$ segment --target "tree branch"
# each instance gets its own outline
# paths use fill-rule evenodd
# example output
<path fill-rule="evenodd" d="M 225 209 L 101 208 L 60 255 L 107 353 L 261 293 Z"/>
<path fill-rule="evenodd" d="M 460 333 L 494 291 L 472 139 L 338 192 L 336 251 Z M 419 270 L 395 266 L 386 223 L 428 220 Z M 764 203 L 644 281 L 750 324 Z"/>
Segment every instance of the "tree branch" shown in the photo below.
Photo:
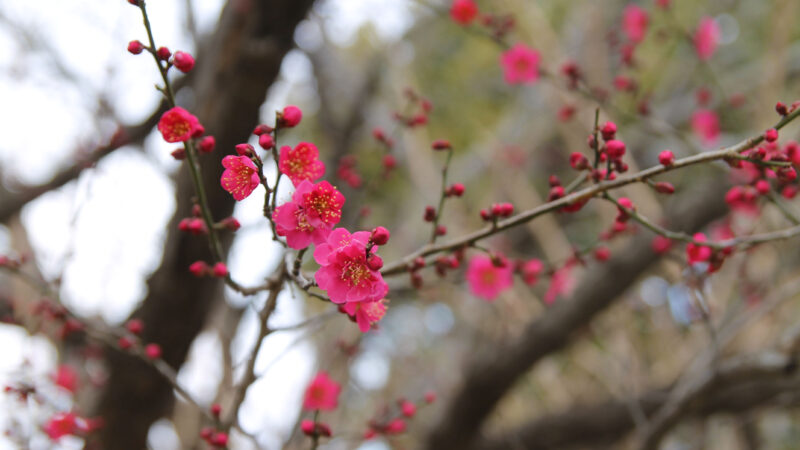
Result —
<path fill-rule="evenodd" d="M 696 393 L 681 411 L 681 417 L 702 416 L 728 411 L 738 413 L 782 399 L 796 405 L 800 400 L 800 379 L 795 368 L 795 356 L 767 352 L 761 354 L 729 359 L 722 363 L 713 383 L 707 385 Z M 610 400 L 602 403 L 572 407 L 566 412 L 540 418 L 517 427 L 501 435 L 491 436 L 476 443 L 472 448 L 486 450 L 513 448 L 514 443 L 526 449 L 560 449 L 591 445 L 612 444 L 634 428 L 634 422 L 624 400 Z M 669 396 L 669 388 L 660 388 L 647 392 L 636 400 L 648 417 L 652 417 L 666 402 Z"/>
<path fill-rule="evenodd" d="M 544 357 L 566 346 L 578 330 L 589 322 L 601 311 L 613 303 L 658 257 L 651 249 L 649 236 L 639 236 L 627 248 L 602 265 L 587 274 L 572 296 L 557 303 L 542 316 L 528 325 L 522 335 L 493 349 L 487 354 L 479 355 L 465 371 L 465 378 L 426 442 L 426 449 L 452 448 L 468 448 L 475 435 L 496 404 L 518 379 Z M 725 187 L 722 182 L 698 188 L 698 192 L 687 192 L 685 202 L 676 202 L 683 207 L 667 213 L 671 229 L 695 230 L 726 213 L 727 208 L 721 200 Z"/>
<path fill-rule="evenodd" d="M 111 139 L 109 143 L 98 147 L 86 157 L 63 169 L 54 175 L 50 181 L 37 186 L 25 186 L 17 193 L 10 192 L 0 184 L 0 222 L 5 222 L 27 204 L 47 192 L 60 188 L 78 177 L 86 168 L 91 167 L 104 157 L 123 146 L 141 143 L 156 125 L 160 117 L 167 108 L 166 102 L 162 102 L 156 110 L 146 119 L 138 125 L 120 128 Z"/>

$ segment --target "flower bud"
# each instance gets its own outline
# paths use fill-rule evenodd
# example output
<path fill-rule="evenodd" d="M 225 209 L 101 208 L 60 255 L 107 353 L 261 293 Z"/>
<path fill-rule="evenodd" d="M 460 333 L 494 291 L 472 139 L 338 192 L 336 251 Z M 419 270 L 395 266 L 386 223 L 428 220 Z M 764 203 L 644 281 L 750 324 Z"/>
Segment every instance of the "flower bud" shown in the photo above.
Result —
<path fill-rule="evenodd" d="M 141 54 L 144 49 L 144 45 L 139 41 L 138 40 L 134 40 L 129 42 L 127 49 L 130 53 L 136 55 Z"/>
<path fill-rule="evenodd" d="M 446 150 L 451 149 L 451 145 L 448 140 L 440 139 L 439 140 L 435 140 L 432 144 L 432 149 L 435 150 Z"/>
<path fill-rule="evenodd" d="M 610 121 L 605 123 L 601 129 L 601 133 L 604 140 L 607 141 L 613 140 L 617 131 L 617 125 L 613 122 Z"/>
<path fill-rule="evenodd" d="M 222 262 L 218 262 L 213 266 L 212 273 L 215 277 L 221 278 L 225 277 L 228 273 L 228 270 L 226 264 Z"/>
<path fill-rule="evenodd" d="M 259 135 L 259 141 L 258 139 L 259 144 L 263 149 L 268 150 L 272 149 L 274 146 L 274 140 L 271 134 L 267 133 L 266 133 Z"/>
<path fill-rule="evenodd" d="M 279 122 L 280 126 L 287 128 L 292 128 L 296 126 L 301 122 L 302 118 L 302 111 L 297 107 L 292 105 L 288 105 L 283 109 L 282 113 L 279 113 Z"/>
<path fill-rule="evenodd" d="M 152 343 L 147 344 L 144 350 L 146 356 L 150 359 L 157 359 L 161 357 L 162 353 L 161 347 L 158 344 Z"/>
<path fill-rule="evenodd" d="M 386 244 L 390 238 L 390 234 L 389 230 L 381 226 L 378 226 L 372 230 L 372 242 L 376 245 L 381 246 Z"/>
<path fill-rule="evenodd" d="M 191 54 L 181 51 L 176 51 L 173 57 L 173 65 L 180 71 L 184 73 L 191 71 L 195 64 L 195 60 Z"/>
<path fill-rule="evenodd" d="M 163 46 L 158 48 L 156 52 L 156 56 L 161 60 L 165 61 L 169 60 L 171 54 L 170 50 L 166 47 L 163 47 Z"/>
<path fill-rule="evenodd" d="M 659 158 L 659 163 L 667 167 L 673 166 L 674 162 L 674 154 L 669 150 L 665 150 L 660 153 L 659 152 L 658 160 Z"/>
<path fill-rule="evenodd" d="M 210 153 L 214 150 L 216 143 L 214 136 L 206 136 L 201 139 L 198 145 L 198 149 L 200 153 Z"/>

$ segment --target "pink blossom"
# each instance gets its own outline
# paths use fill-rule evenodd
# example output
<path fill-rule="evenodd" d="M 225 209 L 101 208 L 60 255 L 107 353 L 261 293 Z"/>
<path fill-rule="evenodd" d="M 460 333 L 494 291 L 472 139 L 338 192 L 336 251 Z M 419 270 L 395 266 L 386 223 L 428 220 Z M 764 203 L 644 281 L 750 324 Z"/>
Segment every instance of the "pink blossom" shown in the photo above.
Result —
<path fill-rule="evenodd" d="M 461 25 L 469 25 L 476 17 L 478 13 L 478 9 L 473 0 L 454 0 L 451 6 L 450 13 L 452 19 L 457 23 Z"/>
<path fill-rule="evenodd" d="M 338 398 L 341 388 L 339 384 L 328 376 L 325 371 L 320 371 L 312 381 L 305 392 L 303 408 L 307 410 L 315 410 L 330 411 L 336 409 L 338 402 Z"/>
<path fill-rule="evenodd" d="M 307 180 L 312 182 L 322 177 L 325 171 L 325 166 L 323 162 L 319 160 L 319 153 L 317 148 L 313 143 L 301 142 L 293 149 L 289 146 L 285 146 L 280 149 L 279 166 L 280 172 L 289 177 L 295 186 L 299 185 L 302 181 Z"/>
<path fill-rule="evenodd" d="M 54 377 L 54 383 L 58 386 L 72 393 L 76 392 L 78 385 L 78 374 L 71 366 L 64 364 L 59 365 L 56 373 Z"/>
<path fill-rule="evenodd" d="M 720 28 L 716 21 L 713 18 L 707 17 L 702 18 L 694 35 L 694 45 L 699 59 L 703 61 L 709 60 L 713 55 L 718 45 L 720 36 Z"/>
<path fill-rule="evenodd" d="M 692 243 L 694 242 L 687 244 L 686 248 L 687 260 L 690 265 L 695 263 L 708 261 L 712 255 L 712 248 Z M 707 240 L 706 234 L 701 233 L 696 233 L 693 237 L 694 241 L 703 242 Z"/>
<path fill-rule="evenodd" d="M 572 274 L 572 264 L 568 264 L 555 271 L 552 275 L 550 284 L 544 296 L 543 301 L 547 304 L 551 304 L 560 296 L 569 294 L 575 286 L 575 280 Z"/>
<path fill-rule="evenodd" d="M 190 139 L 201 127 L 197 118 L 182 107 L 174 107 L 164 113 L 160 119 L 157 127 L 165 141 L 171 143 L 180 142 L 184 142 Z"/>
<path fill-rule="evenodd" d="M 60 412 L 53 415 L 44 426 L 44 431 L 52 441 L 59 441 L 63 436 L 74 434 L 80 430 L 78 423 L 79 418 L 73 412 Z"/>
<path fill-rule="evenodd" d="M 305 180 L 300 183 L 292 197 L 291 201 L 285 203 L 275 209 L 273 217 L 276 225 L 276 231 L 279 236 L 286 236 L 288 246 L 295 249 L 302 249 L 307 247 L 311 244 L 320 244 L 324 242 L 333 228 L 341 219 L 341 210 L 345 200 L 344 196 L 326 180 L 316 184 Z"/>
<path fill-rule="evenodd" d="M 672 245 L 672 241 L 668 238 L 661 235 L 656 235 L 651 243 L 651 247 L 655 253 L 660 254 L 666 253 L 670 249 Z"/>
<path fill-rule="evenodd" d="M 630 4 L 623 10 L 622 28 L 628 39 L 632 43 L 637 44 L 644 39 L 648 26 L 649 18 L 646 11 L 642 8 L 635 4 Z"/>
<path fill-rule="evenodd" d="M 317 246 L 314 253 L 315 260 L 322 266 L 315 274 L 315 279 L 319 287 L 326 291 L 332 301 L 339 304 L 353 302 L 374 302 L 383 299 L 388 292 L 388 286 L 378 271 L 372 269 L 367 259 L 367 247 L 371 232 L 358 232 L 351 234 L 343 228 L 338 228 L 330 233 L 326 242 Z M 377 247 L 373 247 L 371 253 L 375 251 Z"/>
<path fill-rule="evenodd" d="M 520 270 L 524 282 L 530 286 L 536 285 L 539 276 L 544 269 L 544 265 L 542 261 L 538 259 L 534 258 L 526 262 L 521 265 Z"/>
<path fill-rule="evenodd" d="M 233 196 L 235 200 L 240 201 L 249 196 L 259 184 L 260 180 L 258 174 L 258 169 L 251 159 L 245 156 L 227 155 L 222 160 L 222 165 L 226 168 L 221 177 L 221 186 Z"/>
<path fill-rule="evenodd" d="M 692 114 L 691 121 L 691 125 L 694 131 L 703 141 L 705 145 L 709 146 L 713 145 L 717 142 L 720 132 L 720 127 L 718 115 L 714 111 L 706 109 L 699 109 Z"/>
<path fill-rule="evenodd" d="M 529 82 L 533 83 L 537 81 L 539 77 L 539 64 L 540 56 L 537 51 L 528 47 L 521 43 L 519 43 L 502 54 L 501 59 L 501 63 L 504 68 L 505 81 L 510 84 L 519 84 Z"/>
<path fill-rule="evenodd" d="M 365 302 L 355 302 L 345 303 L 343 307 L 345 312 L 350 316 L 354 318 L 359 327 L 360 331 L 364 333 L 370 330 L 371 326 L 380 321 L 386 313 L 386 306 L 383 300 L 377 300 L 379 301 Z"/>
<path fill-rule="evenodd" d="M 511 265 L 501 258 L 503 264 L 500 268 L 494 264 L 491 258 L 487 256 L 480 255 L 472 258 L 467 269 L 466 276 L 472 294 L 480 298 L 491 302 L 502 292 L 511 287 L 513 282 Z"/>

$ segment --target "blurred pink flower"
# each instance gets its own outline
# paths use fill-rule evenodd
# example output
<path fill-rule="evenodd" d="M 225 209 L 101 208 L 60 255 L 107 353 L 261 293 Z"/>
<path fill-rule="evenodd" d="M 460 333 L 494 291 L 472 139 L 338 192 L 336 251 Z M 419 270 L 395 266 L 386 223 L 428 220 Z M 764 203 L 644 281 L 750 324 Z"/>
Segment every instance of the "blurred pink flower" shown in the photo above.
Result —
<path fill-rule="evenodd" d="M 717 142 L 720 132 L 720 127 L 718 115 L 714 111 L 706 109 L 699 109 L 692 114 L 691 119 L 691 125 L 693 130 L 701 139 L 705 145 L 709 146 L 713 145 Z"/>
<path fill-rule="evenodd" d="M 494 301 L 499 294 L 512 286 L 512 266 L 501 257 L 502 267 L 496 267 L 491 258 L 483 255 L 479 255 L 472 258 L 467 269 L 466 276 L 470 290 L 475 296 L 488 301 Z"/>
<path fill-rule="evenodd" d="M 572 291 L 575 283 L 574 277 L 572 275 L 572 264 L 567 264 L 553 273 L 551 277 L 551 281 L 543 299 L 546 304 L 551 304 L 560 296 L 568 294 Z"/>
<path fill-rule="evenodd" d="M 501 59 L 501 63 L 504 68 L 505 81 L 510 84 L 519 84 L 529 82 L 536 82 L 539 77 L 539 64 L 540 56 L 537 51 L 528 47 L 521 43 L 519 43 L 502 54 Z"/>
<path fill-rule="evenodd" d="M 369 331 L 372 325 L 380 321 L 386 313 L 386 307 L 383 300 L 377 300 L 379 301 L 363 302 L 351 302 L 343 304 L 343 309 L 347 314 L 355 319 L 361 332 L 365 332 Z"/>
<path fill-rule="evenodd" d="M 645 36 L 648 27 L 649 19 L 647 12 L 642 8 L 635 4 L 630 4 L 623 10 L 622 26 L 623 30 L 627 37 L 632 43 L 637 44 L 643 40 Z"/>
<path fill-rule="evenodd" d="M 713 18 L 707 17 L 702 18 L 694 35 L 694 44 L 698 57 L 703 61 L 709 60 L 713 55 L 718 45 L 720 36 L 720 28 L 716 21 Z"/>
<path fill-rule="evenodd" d="M 338 402 L 338 398 L 341 388 L 339 384 L 328 376 L 327 372 L 320 371 L 312 381 L 305 392 L 303 408 L 307 410 L 315 410 L 330 411 L 336 409 Z"/>

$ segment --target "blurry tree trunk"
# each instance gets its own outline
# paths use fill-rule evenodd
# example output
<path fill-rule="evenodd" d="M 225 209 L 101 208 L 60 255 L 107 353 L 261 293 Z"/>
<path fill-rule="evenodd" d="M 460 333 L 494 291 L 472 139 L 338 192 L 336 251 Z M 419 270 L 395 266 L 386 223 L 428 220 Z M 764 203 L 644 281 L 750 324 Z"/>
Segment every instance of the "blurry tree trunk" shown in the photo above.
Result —
<path fill-rule="evenodd" d="M 534 367 L 542 358 L 567 346 L 580 329 L 590 322 L 597 314 L 608 307 L 660 258 L 651 248 L 651 235 L 644 233 L 632 241 L 627 248 L 602 265 L 587 273 L 572 295 L 556 303 L 539 318 L 531 322 L 520 336 L 496 347 L 490 352 L 479 353 L 465 371 L 463 382 L 455 392 L 438 423 L 434 425 L 425 445 L 428 449 L 471 448 L 484 423 L 500 400 L 522 376 Z M 668 228 L 692 232 L 725 214 L 727 210 L 725 203 L 719 200 L 723 196 L 725 183 L 701 186 L 694 192 L 688 192 L 676 203 L 679 207 L 667 212 Z"/>
<path fill-rule="evenodd" d="M 294 46 L 293 35 L 296 26 L 307 14 L 314 0 L 230 0 L 224 8 L 216 30 L 200 52 L 193 86 L 197 101 L 192 107 L 209 133 L 217 138 L 217 150 L 214 155 L 202 157 L 203 181 L 207 188 L 210 206 L 217 220 L 231 215 L 234 204 L 231 196 L 219 187 L 221 154 L 230 153 L 236 143 L 246 142 L 259 117 L 259 110 L 270 86 L 277 76 L 283 57 Z M 177 369 L 181 366 L 196 335 L 201 331 L 213 303 L 222 299 L 222 284 L 215 278 L 194 278 L 187 267 L 196 260 L 212 261 L 207 239 L 177 232 L 177 223 L 181 218 L 190 216 L 195 192 L 187 166 L 183 165 L 176 179 L 177 209 L 170 222 L 161 265 L 148 281 L 148 294 L 143 303 L 132 315 L 144 321 L 143 342 L 155 342 L 162 346 L 164 360 Z M 99 442 L 89 444 L 105 449 L 138 450 L 146 447 L 147 432 L 153 422 L 167 413 L 174 399 L 170 385 L 157 373 L 142 363 L 110 348 L 106 356 L 110 374 L 93 413 L 103 418 L 104 426 L 98 434 Z M 230 247 L 231 235 L 222 233 L 225 250 Z"/>

